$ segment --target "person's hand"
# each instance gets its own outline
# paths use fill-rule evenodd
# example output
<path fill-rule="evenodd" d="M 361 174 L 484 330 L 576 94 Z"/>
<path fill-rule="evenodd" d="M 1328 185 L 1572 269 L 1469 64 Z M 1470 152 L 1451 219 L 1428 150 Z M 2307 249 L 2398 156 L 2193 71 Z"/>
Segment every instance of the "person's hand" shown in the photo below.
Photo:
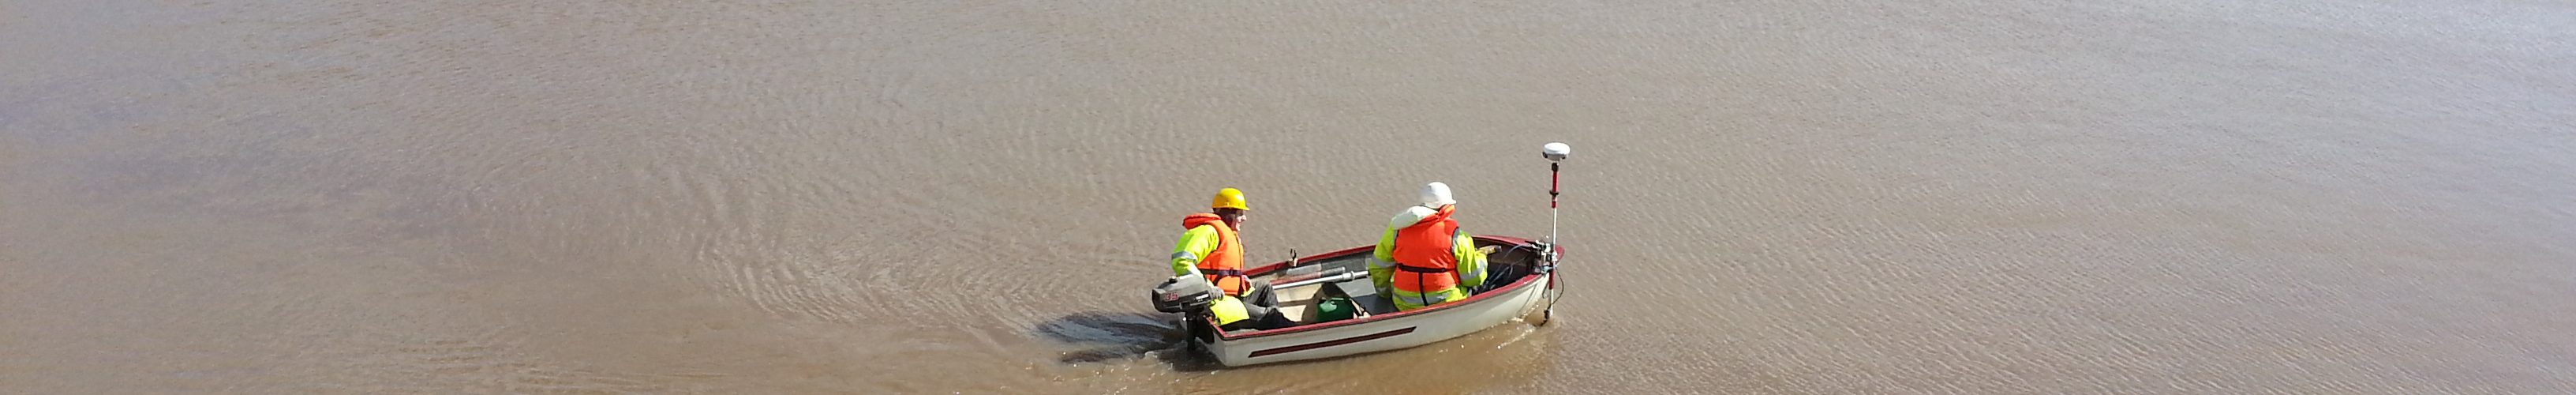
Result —
<path fill-rule="evenodd" d="M 1477 249 L 1480 254 L 1485 254 L 1489 255 L 1497 251 L 1500 246 L 1494 245 L 1488 245 L 1486 246 L 1482 246 Z"/>

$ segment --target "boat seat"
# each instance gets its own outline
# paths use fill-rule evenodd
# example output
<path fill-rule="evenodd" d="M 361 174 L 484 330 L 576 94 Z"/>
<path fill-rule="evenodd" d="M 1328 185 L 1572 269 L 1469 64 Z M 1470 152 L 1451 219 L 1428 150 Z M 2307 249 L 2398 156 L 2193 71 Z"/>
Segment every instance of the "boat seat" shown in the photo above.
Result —
<path fill-rule="evenodd" d="M 1354 304 L 1369 314 L 1389 314 L 1397 311 L 1391 301 L 1377 294 L 1372 281 L 1366 278 L 1361 278 L 1332 284 L 1339 292 L 1350 297 Z"/>
<path fill-rule="evenodd" d="M 1278 311 L 1284 318 L 1299 324 L 1309 323 L 1309 319 L 1314 316 L 1318 301 L 1316 297 L 1322 286 L 1305 286 L 1293 288 L 1275 290 Z"/>

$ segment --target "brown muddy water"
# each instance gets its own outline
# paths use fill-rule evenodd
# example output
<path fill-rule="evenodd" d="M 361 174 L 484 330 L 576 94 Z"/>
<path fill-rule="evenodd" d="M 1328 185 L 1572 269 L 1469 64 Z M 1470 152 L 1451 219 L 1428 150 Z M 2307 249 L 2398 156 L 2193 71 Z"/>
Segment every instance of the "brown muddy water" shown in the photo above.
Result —
<path fill-rule="evenodd" d="M 2574 393 L 2576 382 L 2576 62 L 2576 5 L 2552 1 L 2104 1 L 1368 2 L 312 1 L 0 0 L 0 393 L 1667 393 Z M 1533 151 L 1548 140 L 1575 145 L 1564 178 L 1568 292 L 1552 326 L 1513 324 L 1420 349 L 1308 363 L 1224 370 L 1173 351 L 1143 294 L 1161 275 L 1179 221 L 1218 187 L 1243 187 L 1257 212 L 1243 235 L 1256 261 L 1361 245 L 1428 180 L 1454 185 L 1470 232 L 1530 236 L 1546 233 L 1545 163 Z"/>

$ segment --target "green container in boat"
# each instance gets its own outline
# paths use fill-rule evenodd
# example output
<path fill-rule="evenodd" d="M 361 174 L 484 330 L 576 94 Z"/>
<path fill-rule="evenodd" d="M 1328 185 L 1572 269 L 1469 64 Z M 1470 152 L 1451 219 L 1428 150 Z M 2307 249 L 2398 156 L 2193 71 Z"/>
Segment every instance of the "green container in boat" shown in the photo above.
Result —
<path fill-rule="evenodd" d="M 1317 322 L 1330 322 L 1349 319 L 1355 316 L 1357 308 L 1351 299 L 1341 297 L 1325 298 L 1317 303 Z"/>

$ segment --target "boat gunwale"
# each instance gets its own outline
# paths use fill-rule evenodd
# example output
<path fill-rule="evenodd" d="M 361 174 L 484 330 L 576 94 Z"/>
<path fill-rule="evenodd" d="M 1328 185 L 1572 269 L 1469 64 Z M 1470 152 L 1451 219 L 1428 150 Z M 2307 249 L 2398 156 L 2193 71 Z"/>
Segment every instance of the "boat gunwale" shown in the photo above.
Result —
<path fill-rule="evenodd" d="M 1443 303 L 1421 309 L 1384 314 L 1374 314 L 1364 318 L 1356 318 L 1326 323 L 1304 325 L 1231 334 L 1224 331 L 1217 331 L 1218 341 L 1223 342 L 1297 333 L 1371 323 L 1442 311 L 1455 307 L 1476 304 L 1496 295 L 1508 294 L 1549 275 L 1532 272 L 1511 283 L 1456 302 Z M 1375 245 L 1365 245 L 1326 253 L 1310 258 L 1302 258 L 1298 260 L 1325 260 L 1362 252 L 1373 252 Z M 1253 268 L 1245 272 L 1247 277 L 1256 277 L 1287 268 L 1288 261 L 1282 261 Z M 1507 236 L 1477 235 L 1473 238 L 1501 242 L 1512 245 L 1522 245 L 1533 244 L 1531 239 Z M 1208 323 L 1214 327 L 1213 319 Z"/>

